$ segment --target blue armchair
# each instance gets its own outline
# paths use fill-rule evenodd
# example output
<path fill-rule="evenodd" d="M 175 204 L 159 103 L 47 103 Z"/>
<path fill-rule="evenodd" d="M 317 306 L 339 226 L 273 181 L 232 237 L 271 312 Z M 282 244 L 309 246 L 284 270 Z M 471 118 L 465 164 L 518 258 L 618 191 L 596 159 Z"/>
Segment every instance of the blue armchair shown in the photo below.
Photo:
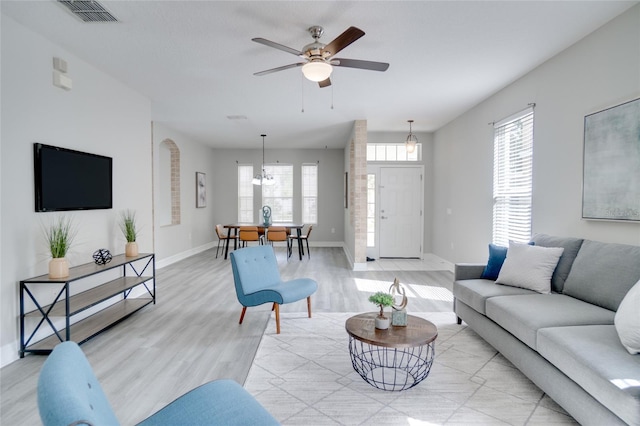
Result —
<path fill-rule="evenodd" d="M 317 291 L 317 284 L 315 280 L 308 278 L 300 278 L 288 281 L 282 281 L 278 268 L 277 262 L 272 246 L 261 246 L 244 248 L 231 253 L 231 260 L 236 292 L 238 300 L 243 307 L 239 322 L 242 324 L 247 307 L 260 305 L 266 303 L 273 303 L 276 320 L 276 333 L 280 334 L 280 323 L 279 306 L 286 303 L 290 303 L 307 298 L 308 317 L 311 318 L 311 295 Z"/>
<path fill-rule="evenodd" d="M 44 363 L 38 381 L 37 397 L 40 416 L 44 426 L 81 425 L 118 425 L 119 423 L 85 355 L 74 341 L 67 341 L 57 345 Z M 217 425 L 277 425 L 278 423 L 257 401 L 236 382 L 231 380 L 217 380 L 205 384 L 190 391 L 143 421 L 138 425 Z"/>

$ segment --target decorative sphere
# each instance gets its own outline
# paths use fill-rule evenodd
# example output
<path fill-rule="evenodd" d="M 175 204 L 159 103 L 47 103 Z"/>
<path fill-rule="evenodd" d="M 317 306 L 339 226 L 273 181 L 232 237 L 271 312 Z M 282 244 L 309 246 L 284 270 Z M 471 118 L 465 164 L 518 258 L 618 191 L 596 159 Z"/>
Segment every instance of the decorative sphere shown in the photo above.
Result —
<path fill-rule="evenodd" d="M 108 263 L 112 260 L 112 256 L 108 249 L 99 249 L 93 253 L 93 258 L 95 263 L 99 265 L 104 265 Z"/>

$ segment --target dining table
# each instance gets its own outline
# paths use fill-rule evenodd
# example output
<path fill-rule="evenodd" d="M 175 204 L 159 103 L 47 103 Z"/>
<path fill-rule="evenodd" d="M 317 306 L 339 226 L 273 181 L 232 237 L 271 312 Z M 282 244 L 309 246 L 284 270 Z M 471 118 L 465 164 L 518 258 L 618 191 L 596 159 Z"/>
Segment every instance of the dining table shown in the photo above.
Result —
<path fill-rule="evenodd" d="M 295 230 L 296 232 L 298 245 L 299 259 L 302 260 L 303 256 L 302 240 L 301 240 L 303 224 L 291 223 L 282 223 L 278 222 L 270 225 L 266 225 L 263 223 L 235 223 L 224 225 L 224 228 L 227 229 L 227 237 L 225 245 L 224 259 L 228 259 L 229 242 L 232 238 L 234 241 L 234 250 L 237 249 L 237 238 L 239 227 L 249 226 L 258 227 L 259 232 L 267 229 L 271 226 L 285 227 L 289 230 Z"/>

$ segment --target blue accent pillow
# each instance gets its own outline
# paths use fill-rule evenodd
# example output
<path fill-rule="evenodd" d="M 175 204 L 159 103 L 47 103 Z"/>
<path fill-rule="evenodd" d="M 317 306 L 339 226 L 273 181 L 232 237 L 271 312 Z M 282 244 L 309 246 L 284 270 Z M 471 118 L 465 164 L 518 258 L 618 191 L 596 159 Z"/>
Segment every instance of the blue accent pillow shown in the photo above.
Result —
<path fill-rule="evenodd" d="M 481 278 L 486 279 L 497 280 L 499 273 L 506 258 L 508 248 L 506 247 L 498 246 L 493 244 L 489 244 L 489 258 L 487 264 L 482 273 Z"/>

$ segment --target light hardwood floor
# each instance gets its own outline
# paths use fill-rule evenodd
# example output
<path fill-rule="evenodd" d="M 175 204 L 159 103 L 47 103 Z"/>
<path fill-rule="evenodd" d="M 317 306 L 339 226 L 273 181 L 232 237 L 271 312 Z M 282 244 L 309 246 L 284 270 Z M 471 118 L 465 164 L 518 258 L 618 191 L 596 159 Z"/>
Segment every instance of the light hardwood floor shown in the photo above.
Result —
<path fill-rule="evenodd" d="M 249 308 L 242 325 L 238 324 L 241 307 L 236 299 L 230 261 L 216 256 L 213 248 L 157 271 L 157 304 L 146 307 L 118 325 L 80 346 L 87 356 L 122 425 L 135 424 L 194 387 L 214 379 L 229 378 L 244 383 L 271 312 L 271 305 Z M 380 260 L 369 263 L 369 271 L 357 272 L 351 271 L 342 248 L 311 248 L 311 259 L 306 257 L 301 261 L 295 256 L 287 260 L 284 248 L 277 247 L 276 252 L 283 279 L 311 277 L 319 283 L 318 291 L 312 298 L 312 310 L 316 312 L 360 312 L 377 310 L 367 299 L 372 292 L 387 289 L 396 276 L 406 286 L 409 299 L 408 310 L 416 312 L 452 311 L 451 287 L 452 275 L 438 259 L 418 260 Z M 40 425 L 35 392 L 39 370 L 46 356 L 29 355 L 0 370 L 0 425 Z M 282 306 L 281 312 L 300 312 L 300 321 L 313 321 L 307 317 L 305 300 Z"/>

